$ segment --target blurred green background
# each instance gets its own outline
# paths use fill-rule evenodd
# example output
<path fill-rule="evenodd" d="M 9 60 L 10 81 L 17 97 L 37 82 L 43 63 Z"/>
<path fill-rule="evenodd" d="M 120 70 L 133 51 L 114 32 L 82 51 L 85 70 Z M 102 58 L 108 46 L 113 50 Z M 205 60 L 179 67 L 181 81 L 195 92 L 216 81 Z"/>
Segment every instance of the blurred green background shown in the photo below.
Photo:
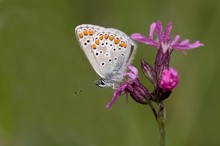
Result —
<path fill-rule="evenodd" d="M 110 100 L 113 93 L 112 89 L 101 89 L 93 85 L 77 96 L 72 96 L 73 92 L 98 78 L 85 57 L 75 38 L 74 29 L 78 24 L 89 23 L 109 27 L 117 28 L 129 34 L 137 32 L 148 35 L 150 23 L 161 20 L 164 26 L 170 21 L 174 22 L 172 36 L 179 33 L 183 39 L 189 38 L 193 42 L 199 39 L 205 46 L 194 50 L 188 51 L 186 55 L 179 51 L 172 53 L 171 65 L 180 71 L 180 83 L 166 103 L 167 107 L 166 142 L 167 146 L 215 146 L 220 145 L 220 139 L 219 135 L 220 129 L 220 95 L 219 91 L 220 51 L 219 47 L 220 21 L 220 0 L 186 0 L 182 1 L 170 0 L 137 0 L 133 1 L 121 0 L 102 1 L 96 0 L 0 0 L 0 146 L 157 146 L 159 136 L 156 122 L 149 108 L 135 103 L 131 98 L 126 105 L 125 96 L 121 97 L 111 109 L 106 110 L 105 106 Z M 139 43 L 139 48 L 133 64 L 140 69 L 140 58 L 153 62 L 156 50 Z M 140 78 L 146 85 L 152 88 L 149 83 L 140 72 Z"/>

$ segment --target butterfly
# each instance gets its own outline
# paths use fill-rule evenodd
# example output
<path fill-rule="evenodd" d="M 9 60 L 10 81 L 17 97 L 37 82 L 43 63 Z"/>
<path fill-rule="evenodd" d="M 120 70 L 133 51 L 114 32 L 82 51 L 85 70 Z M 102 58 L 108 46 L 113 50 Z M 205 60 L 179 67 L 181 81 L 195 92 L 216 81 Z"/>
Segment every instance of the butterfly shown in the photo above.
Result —
<path fill-rule="evenodd" d="M 83 24 L 75 27 L 75 32 L 77 40 L 83 51 L 88 60 L 95 71 L 101 78 L 95 83 L 100 87 L 112 87 L 114 90 L 118 87 L 124 78 L 123 73 L 127 72 L 127 67 L 132 61 L 137 48 L 135 43 L 131 39 L 131 38 L 121 31 L 117 29 L 111 28 L 105 28 L 100 26 L 89 24 Z"/>

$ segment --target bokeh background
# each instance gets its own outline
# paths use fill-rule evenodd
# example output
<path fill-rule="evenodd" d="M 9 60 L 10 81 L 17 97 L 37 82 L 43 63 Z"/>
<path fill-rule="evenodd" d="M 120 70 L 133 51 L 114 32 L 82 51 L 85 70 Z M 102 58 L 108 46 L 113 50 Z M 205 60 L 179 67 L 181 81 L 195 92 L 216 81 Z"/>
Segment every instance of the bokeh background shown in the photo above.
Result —
<path fill-rule="evenodd" d="M 97 24 L 106 27 L 118 28 L 129 34 L 137 32 L 148 34 L 150 24 L 160 19 L 165 26 L 169 21 L 173 22 L 172 36 L 179 33 L 183 39 L 190 38 L 191 42 L 199 40 L 206 45 L 198 49 L 188 51 L 187 55 L 177 51 L 172 54 L 171 65 L 180 71 L 180 83 L 166 103 L 167 107 L 166 142 L 167 146 L 215 146 L 220 145 L 220 105 L 219 79 L 220 63 L 219 37 L 220 31 L 220 0 L 186 0 L 182 1 L 170 0 L 137 0 L 133 1 L 121 0 L 102 1 L 96 0 L 0 0 L 0 146 L 149 146 L 155 146 L 159 144 L 159 138 L 157 125 L 153 115 L 148 107 L 135 103 L 131 98 L 127 104 L 123 95 L 110 110 L 105 109 L 105 104 L 109 102 L 113 93 L 112 89 L 101 89 L 93 85 L 89 86 L 85 91 L 75 96 L 71 95 L 77 90 L 98 78 L 82 52 L 75 38 L 74 29 L 77 25 L 84 23 Z M 156 50 L 139 43 L 139 48 L 133 64 L 140 69 L 140 59 L 143 58 L 153 64 Z M 151 89 L 153 88 L 140 72 L 140 77 L 144 84 Z"/>

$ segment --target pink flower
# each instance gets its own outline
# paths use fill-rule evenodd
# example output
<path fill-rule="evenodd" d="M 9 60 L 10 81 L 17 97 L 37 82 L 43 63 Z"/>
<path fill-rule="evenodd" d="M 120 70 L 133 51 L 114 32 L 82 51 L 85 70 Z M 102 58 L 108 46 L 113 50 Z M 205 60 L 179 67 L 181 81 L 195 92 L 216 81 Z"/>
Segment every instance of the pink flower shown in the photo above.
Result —
<path fill-rule="evenodd" d="M 157 23 L 152 23 L 150 27 L 150 30 L 149 37 L 147 37 L 139 33 L 135 33 L 131 35 L 131 38 L 139 42 L 145 43 L 146 45 L 150 45 L 155 47 L 159 49 L 161 46 L 164 54 L 167 51 L 172 52 L 173 49 L 178 50 L 185 50 L 197 48 L 201 46 L 203 46 L 203 44 L 198 41 L 191 43 L 190 44 L 189 39 L 186 39 L 182 41 L 180 41 L 180 35 L 176 35 L 173 40 L 170 37 L 170 33 L 172 29 L 172 24 L 173 23 L 169 22 L 164 32 L 163 31 L 162 25 L 160 21 L 155 22 Z M 156 38 L 155 36 L 156 34 Z"/>
<path fill-rule="evenodd" d="M 149 92 L 140 82 L 138 76 L 138 70 L 133 66 L 129 65 L 128 68 L 131 71 L 129 72 L 124 74 L 124 76 L 128 76 L 127 82 L 126 80 L 116 91 L 115 91 L 112 99 L 106 106 L 106 108 L 110 108 L 115 102 L 122 93 L 125 92 L 126 96 L 127 97 L 128 97 L 128 93 L 136 102 L 143 104 L 147 104 L 148 102 L 148 98 L 150 98 L 150 96 Z"/>
<path fill-rule="evenodd" d="M 160 86 L 165 90 L 171 90 L 177 86 L 178 82 L 178 72 L 174 69 L 171 67 L 167 68 L 169 69 L 164 69 L 162 72 L 160 83 Z"/>
<path fill-rule="evenodd" d="M 106 105 L 106 108 L 110 108 L 115 102 L 122 93 L 125 92 L 127 98 L 129 94 L 137 102 L 143 104 L 147 104 L 151 105 L 151 102 L 159 103 L 164 100 L 168 98 L 172 92 L 173 89 L 177 86 L 178 82 L 178 74 L 176 70 L 169 66 L 172 50 L 185 50 L 197 48 L 204 45 L 198 41 L 194 42 L 195 43 L 190 43 L 188 39 L 180 41 L 180 36 L 176 35 L 173 40 L 170 37 L 170 33 L 173 25 L 169 22 L 166 28 L 163 33 L 162 25 L 160 21 L 155 22 L 157 23 L 151 23 L 149 37 L 147 37 L 141 34 L 137 33 L 131 34 L 131 38 L 137 41 L 153 46 L 157 48 L 157 53 L 155 58 L 154 65 L 149 64 L 149 63 L 142 59 L 141 62 L 141 67 L 144 74 L 147 78 L 153 85 L 153 91 L 149 92 L 147 88 L 141 83 L 138 77 L 138 70 L 134 67 L 130 65 L 128 66 L 129 72 L 124 74 L 124 76 L 128 76 L 128 80 L 123 83 L 114 93 L 112 100 Z"/>

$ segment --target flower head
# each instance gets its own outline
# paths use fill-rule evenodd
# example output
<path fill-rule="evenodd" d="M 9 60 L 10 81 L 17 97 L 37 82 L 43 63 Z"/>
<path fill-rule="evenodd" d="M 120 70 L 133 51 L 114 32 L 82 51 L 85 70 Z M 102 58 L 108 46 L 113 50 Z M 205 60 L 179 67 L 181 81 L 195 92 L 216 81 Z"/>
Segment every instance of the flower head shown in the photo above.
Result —
<path fill-rule="evenodd" d="M 194 42 L 195 43 L 190 43 L 189 39 L 184 40 L 180 42 L 180 37 L 181 36 L 177 35 L 173 38 L 175 39 L 171 39 L 170 35 L 172 28 L 172 22 L 168 23 L 167 28 L 163 31 L 162 25 L 160 21 L 155 22 L 157 23 L 151 23 L 149 35 L 148 37 L 138 33 L 131 34 L 131 38 L 137 41 L 153 46 L 157 48 L 157 53 L 155 59 L 154 66 L 150 65 L 149 63 L 142 59 L 141 62 L 141 67 L 144 74 L 147 78 L 153 85 L 153 91 L 149 92 L 147 88 L 141 83 L 138 77 L 138 70 L 134 67 L 130 65 L 128 66 L 129 72 L 124 74 L 124 76 L 128 76 L 128 80 L 123 83 L 114 93 L 112 100 L 106 105 L 106 108 L 110 108 L 121 94 L 124 92 L 128 98 L 128 94 L 137 102 L 143 104 L 147 104 L 152 105 L 151 102 L 161 103 L 161 102 L 169 97 L 173 90 L 178 84 L 179 80 L 177 71 L 169 65 L 171 54 L 173 50 L 186 50 L 196 48 L 204 45 L 198 41 Z"/>
<path fill-rule="evenodd" d="M 106 106 L 106 108 L 110 108 L 115 102 L 122 93 L 125 92 L 127 98 L 128 96 L 128 94 L 136 101 L 142 104 L 147 104 L 150 97 L 150 93 L 149 92 L 140 82 L 138 76 L 138 70 L 133 66 L 129 65 L 128 68 L 131 71 L 129 72 L 124 74 L 124 76 L 128 76 L 127 82 L 126 80 L 116 91 L 115 91 L 112 99 Z"/>
<path fill-rule="evenodd" d="M 177 86 L 178 82 L 178 72 L 174 69 L 171 67 L 167 68 L 169 69 L 164 69 L 162 72 L 160 83 L 160 86 L 165 90 L 171 90 Z"/>
<path fill-rule="evenodd" d="M 145 43 L 145 44 L 153 46 L 159 49 L 161 47 L 164 54 L 167 51 L 172 52 L 173 49 L 178 50 L 185 50 L 197 48 L 201 46 L 203 46 L 203 44 L 198 41 L 191 43 L 190 44 L 189 39 L 186 39 L 182 41 L 180 41 L 180 35 L 176 35 L 173 40 L 170 38 L 170 34 L 172 29 L 172 24 L 170 21 L 168 24 L 164 32 L 163 33 L 163 28 L 161 22 L 159 21 L 155 22 L 157 23 L 152 23 L 150 27 L 150 30 L 149 37 L 147 37 L 139 33 L 135 33 L 131 35 L 131 38 L 139 42 Z M 156 39 L 155 37 L 156 34 Z"/>
<path fill-rule="evenodd" d="M 175 49 L 176 50 L 185 50 L 197 48 L 201 46 L 203 46 L 203 44 L 198 41 L 194 42 L 195 43 L 190 43 L 189 39 L 184 40 L 180 42 L 180 35 L 176 35 L 173 40 L 172 38 L 171 40 L 170 34 L 172 29 L 172 24 L 170 21 L 167 25 L 167 26 L 164 31 L 162 25 L 160 21 L 155 22 L 151 24 L 150 29 L 149 36 L 147 37 L 141 34 L 137 33 L 131 34 L 131 38 L 137 41 L 153 46 L 157 48 L 157 54 L 155 58 L 155 60 L 154 67 L 151 67 L 148 63 L 143 60 L 142 61 L 142 69 L 145 75 L 147 75 L 148 79 L 152 82 L 153 81 L 154 86 L 156 90 L 154 91 L 158 91 L 157 87 L 158 88 L 162 88 L 165 90 L 171 90 L 177 85 L 178 81 L 178 75 L 176 71 L 172 68 L 169 67 L 170 56 L 172 51 Z"/>

